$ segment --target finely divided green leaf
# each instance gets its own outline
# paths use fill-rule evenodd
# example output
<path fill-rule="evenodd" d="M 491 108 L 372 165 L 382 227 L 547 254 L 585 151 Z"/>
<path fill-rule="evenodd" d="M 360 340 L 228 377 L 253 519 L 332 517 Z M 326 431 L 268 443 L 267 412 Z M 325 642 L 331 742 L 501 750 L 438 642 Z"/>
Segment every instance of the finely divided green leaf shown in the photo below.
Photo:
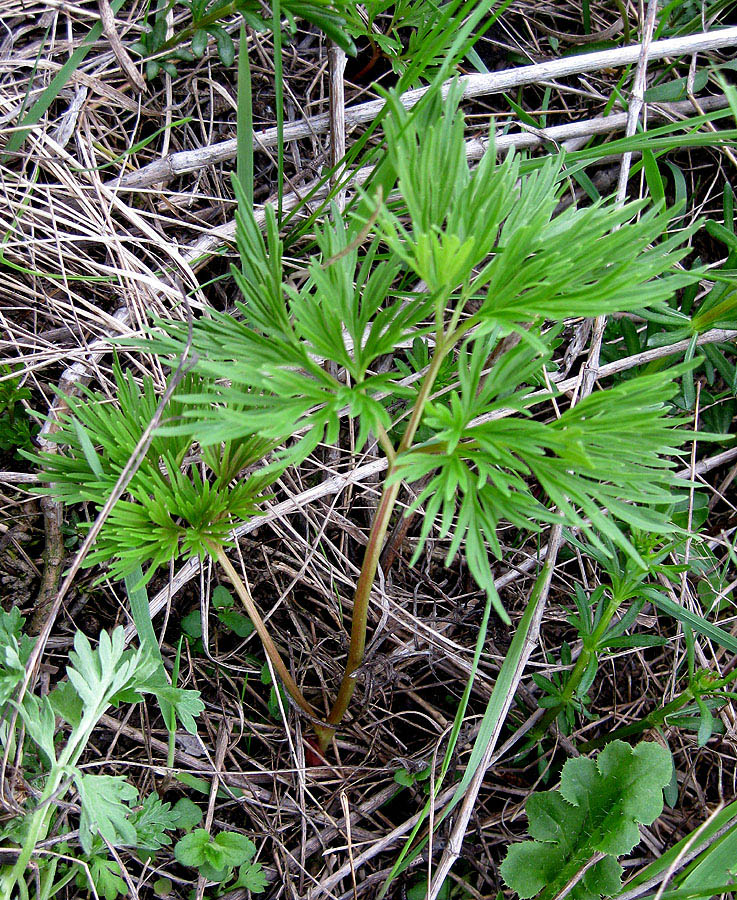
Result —
<path fill-rule="evenodd" d="M 179 827 L 180 817 L 170 803 L 162 801 L 157 794 L 153 793 L 145 797 L 141 807 L 130 816 L 130 821 L 136 832 L 136 846 L 140 848 L 155 851 L 161 847 L 171 845 L 171 838 L 166 832 Z"/>
<path fill-rule="evenodd" d="M 76 772 L 75 783 L 79 793 L 81 807 L 80 830 L 80 841 L 85 852 L 91 852 L 93 834 L 99 834 L 109 843 L 116 847 L 125 846 L 135 846 L 137 841 L 136 829 L 130 819 L 131 805 L 137 799 L 138 793 L 135 787 L 122 776 L 93 775 Z"/>

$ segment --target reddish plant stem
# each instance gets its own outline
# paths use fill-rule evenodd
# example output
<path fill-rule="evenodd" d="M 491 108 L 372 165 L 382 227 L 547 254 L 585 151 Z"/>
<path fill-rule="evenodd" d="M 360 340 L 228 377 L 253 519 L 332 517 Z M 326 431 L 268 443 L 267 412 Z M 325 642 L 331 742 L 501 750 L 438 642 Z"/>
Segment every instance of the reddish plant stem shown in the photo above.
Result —
<path fill-rule="evenodd" d="M 329 724 L 337 727 L 345 714 L 356 686 L 355 674 L 363 662 L 366 639 L 368 611 L 371 592 L 388 528 L 401 484 L 398 480 L 389 484 L 394 466 L 390 463 L 380 503 L 375 512 L 361 571 L 355 592 L 349 649 L 344 675 L 328 719 Z M 423 381 L 406 430 L 397 450 L 397 456 L 410 448 L 442 362 L 451 346 L 439 339 L 436 343 L 435 352 Z M 318 734 L 320 750 L 324 753 L 335 729 L 329 733 Z"/>
<path fill-rule="evenodd" d="M 334 731 L 325 727 L 320 721 L 314 709 L 306 699 L 287 668 L 270 634 L 250 593 L 227 556 L 223 548 L 213 546 L 212 551 L 216 556 L 220 564 L 230 579 L 250 618 L 276 673 L 293 700 L 310 719 L 321 745 L 324 739 L 326 747 Z"/>

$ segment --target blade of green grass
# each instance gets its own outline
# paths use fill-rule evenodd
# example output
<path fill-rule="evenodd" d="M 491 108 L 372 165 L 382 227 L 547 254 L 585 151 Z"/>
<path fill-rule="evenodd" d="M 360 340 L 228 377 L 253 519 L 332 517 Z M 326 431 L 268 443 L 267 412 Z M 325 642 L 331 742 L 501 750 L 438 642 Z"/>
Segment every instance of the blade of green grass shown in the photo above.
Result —
<path fill-rule="evenodd" d="M 665 201 L 665 186 L 660 172 L 655 154 L 649 149 L 643 151 L 643 162 L 646 179 L 652 201 L 657 204 Z"/>
<path fill-rule="evenodd" d="M 699 131 L 706 123 L 713 123 L 730 116 L 730 109 L 722 108 L 699 116 L 695 116 L 686 120 L 665 124 L 634 135 L 600 143 L 568 154 L 568 159 L 583 160 L 602 157 L 615 153 L 623 153 L 629 150 L 649 149 L 653 151 L 678 149 L 687 139 L 691 146 L 718 146 L 725 143 L 733 143 L 737 137 L 737 129 L 726 129 L 709 133 Z"/>
<path fill-rule="evenodd" d="M 144 579 L 141 565 L 123 579 L 130 603 L 131 613 L 141 645 L 147 647 L 153 658 L 157 660 L 161 670 L 165 671 L 163 659 L 153 626 L 149 610 L 149 602 L 146 588 L 142 583 Z M 173 705 L 161 698 L 157 698 L 167 728 L 170 733 L 171 744 L 171 723 L 175 722 Z"/>
<path fill-rule="evenodd" d="M 715 884 L 708 886 L 701 886 L 697 888 L 682 888 L 671 890 L 667 890 L 661 893 L 643 895 L 642 900 L 697 900 L 697 898 L 709 898 L 717 895 L 726 894 L 733 894 L 735 890 L 735 882 L 727 884 Z"/>
<path fill-rule="evenodd" d="M 36 278 L 41 278 L 59 282 L 78 282 L 94 284 L 109 283 L 113 283 L 117 281 L 117 276 L 93 276 L 73 275 L 65 273 L 51 273 L 27 268 L 9 260 L 0 249 L 0 264 L 16 272 Z"/>
<path fill-rule="evenodd" d="M 695 861 L 685 870 L 684 875 L 679 885 L 680 889 L 688 891 L 700 890 L 703 896 L 712 896 L 718 893 L 723 893 L 725 889 L 715 890 L 709 885 L 722 884 L 727 879 L 737 874 L 737 826 L 733 826 L 730 830 L 711 846 Z"/>
<path fill-rule="evenodd" d="M 176 719 L 176 714 L 172 705 L 169 709 L 169 717 L 166 723 L 168 731 L 168 741 L 167 766 L 170 770 L 174 764 L 175 753 Z M 173 687 L 177 685 L 179 676 L 181 657 L 181 653 L 184 636 L 182 633 L 179 639 L 175 656 L 171 679 Z M 162 705 L 162 713 L 165 711 Z"/>
<path fill-rule="evenodd" d="M 145 148 L 158 138 L 161 134 L 187 124 L 194 120 L 192 116 L 187 116 L 183 118 L 175 120 L 157 129 L 149 135 L 127 148 L 123 152 L 106 162 L 96 166 L 85 167 L 83 166 L 77 167 L 70 164 L 69 168 L 73 173 L 97 172 L 103 171 L 135 155 L 140 150 Z"/>
<path fill-rule="evenodd" d="M 437 797 L 451 762 L 467 707 L 485 640 L 491 606 L 491 601 L 487 599 L 483 617 L 476 644 L 470 673 L 456 713 L 449 737 L 448 744 L 441 766 L 441 770 L 433 785 L 433 798 Z M 409 852 L 413 841 L 422 825 L 430 812 L 432 802 L 428 800 L 417 823 L 406 841 L 405 846 L 380 892 L 378 896 L 378 900 L 384 896 L 393 879 L 400 871 L 405 857 Z"/>
<path fill-rule="evenodd" d="M 591 34 L 591 25 L 590 4 L 589 0 L 582 0 L 582 6 L 583 28 L 585 34 Z"/>
<path fill-rule="evenodd" d="M 38 65 L 42 55 L 44 46 L 46 42 L 51 26 L 50 22 L 45 31 L 39 43 L 38 51 L 35 58 L 28 80 L 26 92 L 21 105 L 18 115 L 18 121 L 22 123 L 31 94 L 33 85 L 38 69 Z"/>
<path fill-rule="evenodd" d="M 277 222 L 281 224 L 283 211 L 284 177 L 284 112 L 283 108 L 284 100 L 283 67 L 280 0 L 273 0 L 273 28 L 274 50 L 275 94 L 277 125 L 277 159 L 278 197 Z"/>
<path fill-rule="evenodd" d="M 237 104 L 237 123 L 236 130 L 237 142 L 236 175 L 248 202 L 253 206 L 253 119 L 251 74 L 247 40 L 246 23 L 242 22 L 240 28 L 239 54 L 238 59 Z"/>
<path fill-rule="evenodd" d="M 623 888 L 621 894 L 627 896 L 637 888 L 650 883 L 664 874 L 677 859 L 689 850 L 689 847 L 696 848 L 713 840 L 715 836 L 737 818 L 737 801 L 730 804 L 713 816 L 707 824 L 703 823 L 693 830 L 681 840 L 661 854 L 658 858 L 641 869 Z M 704 858 L 704 854 L 700 854 L 697 859 Z M 707 847 L 705 854 L 711 848 Z"/>
<path fill-rule="evenodd" d="M 103 30 L 102 22 L 98 21 L 90 30 L 87 36 L 82 43 L 70 56 L 41 95 L 19 122 L 21 129 L 13 133 L 5 147 L 2 158 L 2 162 L 7 162 L 10 155 L 15 153 L 20 149 L 32 126 L 39 122 L 71 77 L 101 35 Z M 125 0 L 112 0 L 111 7 L 114 14 L 123 6 Z"/>
<path fill-rule="evenodd" d="M 661 611 L 673 617 L 709 639 L 729 650 L 733 653 L 737 653 L 737 639 L 728 632 L 675 602 L 653 587 L 647 586 L 642 588 L 642 593 Z"/>

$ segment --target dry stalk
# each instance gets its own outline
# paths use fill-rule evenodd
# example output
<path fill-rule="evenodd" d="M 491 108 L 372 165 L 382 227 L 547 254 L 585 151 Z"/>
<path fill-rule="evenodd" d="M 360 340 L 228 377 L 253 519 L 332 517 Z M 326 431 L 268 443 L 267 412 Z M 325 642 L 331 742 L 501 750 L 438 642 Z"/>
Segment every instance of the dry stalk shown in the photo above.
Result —
<path fill-rule="evenodd" d="M 471 99 L 572 75 L 632 64 L 641 59 L 642 49 L 640 44 L 626 47 L 563 58 L 558 60 L 486 74 L 465 75 L 459 79 L 463 89 L 462 99 Z M 122 190 L 137 190 L 198 169 L 233 159 L 237 151 L 237 141 L 233 139 L 203 148 L 171 154 L 111 183 Z M 648 51 L 648 59 L 653 60 L 724 48 L 737 45 L 737 26 L 711 32 L 652 42 Z M 330 131 L 331 113 L 311 117 L 303 122 L 285 123 L 284 141 L 298 140 Z M 345 110 L 345 127 L 350 130 L 373 121 L 383 108 L 384 102 L 378 99 Z M 254 135 L 254 149 L 277 145 L 277 129 L 273 128 Z M 415 105 L 427 91 L 423 88 L 406 92 L 401 99 L 407 109 Z"/>

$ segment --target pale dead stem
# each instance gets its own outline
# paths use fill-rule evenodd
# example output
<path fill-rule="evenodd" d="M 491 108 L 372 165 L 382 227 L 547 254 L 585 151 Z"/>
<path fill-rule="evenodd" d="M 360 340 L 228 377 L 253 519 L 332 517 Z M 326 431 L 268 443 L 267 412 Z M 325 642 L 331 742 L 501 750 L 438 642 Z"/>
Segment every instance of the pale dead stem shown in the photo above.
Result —
<path fill-rule="evenodd" d="M 332 41 L 328 48 L 329 82 L 329 104 L 330 140 L 329 144 L 331 168 L 334 172 L 330 180 L 331 188 L 340 183 L 343 177 L 343 170 L 340 165 L 346 154 L 346 120 L 344 75 L 346 64 L 346 53 Z M 335 196 L 335 201 L 342 212 L 345 206 L 345 189 L 339 189 Z"/>
<path fill-rule="evenodd" d="M 644 102 L 644 94 L 648 60 L 657 9 L 657 0 L 649 0 L 646 19 L 643 30 L 643 39 L 636 69 L 631 97 L 627 116 L 625 133 L 627 137 L 634 136 Z M 585 364 L 581 390 L 582 396 L 587 396 L 591 391 L 598 376 L 599 358 L 607 316 L 599 316 L 593 321 L 590 351 Z M 628 151 L 623 154 L 621 162 L 616 199 L 617 206 L 625 203 L 633 152 Z"/>
<path fill-rule="evenodd" d="M 472 99 L 566 76 L 631 64 L 639 60 L 642 52 L 640 44 L 626 47 L 569 57 L 558 60 L 510 69 L 494 73 L 467 75 L 458 79 L 463 88 L 462 99 Z M 122 189 L 136 190 L 200 168 L 233 159 L 236 154 L 236 140 L 230 140 L 203 148 L 173 153 L 111 183 Z M 737 26 L 712 32 L 653 42 L 649 47 L 647 59 L 653 60 L 728 47 L 737 44 Z M 303 122 L 285 123 L 284 134 L 285 141 L 297 140 L 330 130 L 331 117 L 328 113 L 312 117 Z M 382 110 L 384 102 L 378 99 L 345 109 L 345 126 L 349 131 L 360 125 L 372 122 Z M 276 145 L 278 132 L 273 128 L 254 134 L 254 149 Z M 408 109 L 415 105 L 426 92 L 425 88 L 405 92 L 402 98 L 403 105 Z"/>

